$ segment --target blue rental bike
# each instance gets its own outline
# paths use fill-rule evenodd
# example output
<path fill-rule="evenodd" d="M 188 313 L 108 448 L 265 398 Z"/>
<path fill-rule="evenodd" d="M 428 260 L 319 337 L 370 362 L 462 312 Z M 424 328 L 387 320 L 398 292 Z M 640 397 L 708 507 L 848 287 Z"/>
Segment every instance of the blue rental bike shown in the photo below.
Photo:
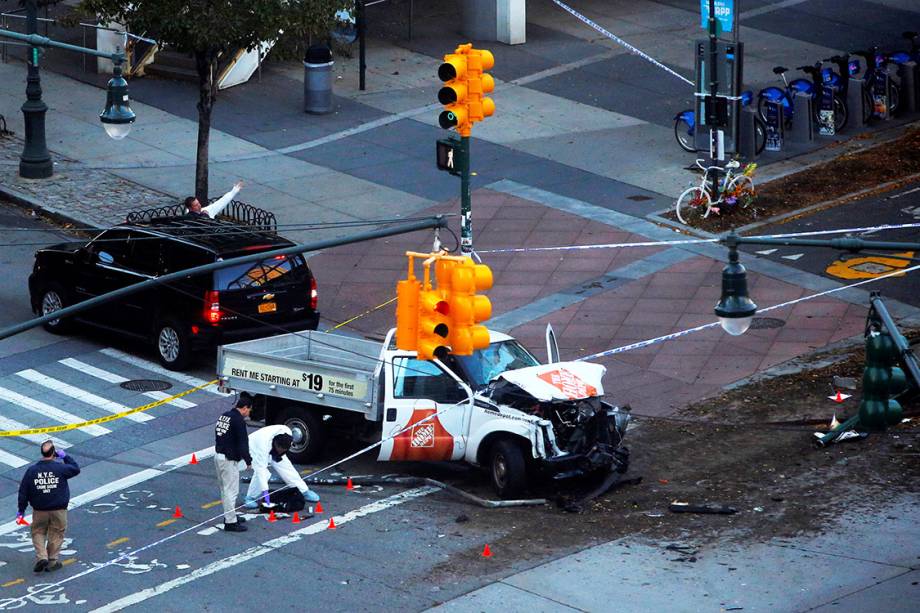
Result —
<path fill-rule="evenodd" d="M 696 153 L 695 142 L 695 112 L 691 109 L 687 109 L 674 116 L 674 130 L 675 138 L 682 149 L 688 152 Z M 755 116 L 755 153 L 759 155 L 766 146 L 766 125 L 760 117 Z M 740 93 L 741 103 L 743 107 L 749 106 L 753 99 L 753 94 L 749 89 Z"/>
<path fill-rule="evenodd" d="M 795 110 L 794 105 L 794 97 L 796 93 L 803 92 L 809 95 L 814 102 L 813 111 L 815 122 L 819 124 L 820 116 L 820 103 L 824 94 L 825 85 L 822 73 L 822 62 L 817 62 L 812 66 L 800 66 L 796 68 L 808 75 L 811 79 L 801 78 L 788 81 L 785 74 L 789 69 L 782 66 L 773 67 L 773 73 L 781 78 L 784 84 L 783 88 L 772 86 L 762 89 L 758 95 L 758 112 L 761 118 L 766 122 L 767 112 L 767 104 L 772 103 L 778 103 L 782 105 L 787 126 L 791 125 Z M 841 131 L 848 121 L 848 110 L 845 100 L 841 95 L 840 91 L 835 91 L 833 95 L 833 105 L 835 116 L 835 131 Z"/>
<path fill-rule="evenodd" d="M 872 47 L 867 50 L 860 50 L 849 52 L 853 55 L 862 57 L 866 67 L 862 75 L 868 95 L 869 118 L 882 116 L 886 113 L 890 115 L 896 113 L 900 106 L 900 88 L 898 83 L 887 70 L 891 62 L 887 56 L 879 51 L 878 47 Z M 887 90 L 888 94 L 887 109 L 883 102 L 882 97 Z"/>

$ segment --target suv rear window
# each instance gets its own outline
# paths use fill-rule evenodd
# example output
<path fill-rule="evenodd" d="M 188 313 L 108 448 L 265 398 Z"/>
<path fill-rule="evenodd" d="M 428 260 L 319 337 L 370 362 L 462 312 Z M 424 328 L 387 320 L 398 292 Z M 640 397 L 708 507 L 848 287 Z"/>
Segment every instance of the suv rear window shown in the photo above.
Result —
<path fill-rule="evenodd" d="M 301 255 L 292 256 L 277 256 L 257 262 L 246 263 L 215 271 L 216 290 L 234 290 L 252 288 L 259 288 L 275 284 L 296 283 L 305 283 L 309 277 L 308 268 L 305 261 Z"/>

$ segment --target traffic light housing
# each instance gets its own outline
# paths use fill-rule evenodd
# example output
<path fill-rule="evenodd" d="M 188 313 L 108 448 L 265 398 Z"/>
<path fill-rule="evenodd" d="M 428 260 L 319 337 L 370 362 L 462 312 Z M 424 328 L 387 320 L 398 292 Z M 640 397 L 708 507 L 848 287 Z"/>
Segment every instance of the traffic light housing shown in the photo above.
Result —
<path fill-rule="evenodd" d="M 449 256 L 444 252 L 427 254 L 408 252 L 409 265 L 407 278 L 397 283 L 397 312 L 396 345 L 400 350 L 416 351 L 419 360 L 443 359 L 449 354 L 468 355 L 489 345 L 489 332 L 482 323 L 491 317 L 491 304 L 488 298 L 476 293 L 491 288 L 493 283 L 492 271 L 486 266 L 474 263 L 471 258 L 464 256 Z M 414 257 L 424 257 L 424 279 L 420 281 L 414 277 Z M 435 266 L 435 284 L 432 283 L 430 267 Z"/>
<path fill-rule="evenodd" d="M 442 295 L 440 290 L 436 289 L 421 290 L 419 297 L 418 310 L 418 331 L 416 349 L 419 360 L 443 359 L 449 354 L 450 318 L 449 320 L 450 307 L 449 303 Z"/>
<path fill-rule="evenodd" d="M 871 429 L 882 429 L 900 422 L 902 415 L 902 407 L 893 397 L 904 391 L 907 386 L 906 377 L 903 371 L 896 366 L 899 352 L 889 333 L 873 330 L 866 335 L 866 361 L 862 383 L 862 398 L 859 408 L 859 421 L 862 426 Z"/>
<path fill-rule="evenodd" d="M 452 325 L 450 331 L 451 354 L 460 355 L 471 355 L 475 350 L 487 348 L 490 340 L 488 330 L 482 323 L 491 317 L 491 301 L 485 296 L 477 295 L 477 292 L 491 289 L 493 281 L 492 271 L 486 265 L 476 264 L 468 257 L 454 265 L 450 271 L 451 284 L 449 291 L 450 317 Z"/>
<path fill-rule="evenodd" d="M 446 84 L 438 91 L 438 101 L 446 107 L 439 115 L 439 126 L 445 129 L 455 129 L 463 136 L 470 136 L 472 124 L 492 115 L 495 109 L 494 100 L 483 95 L 494 90 L 494 80 L 492 76 L 484 72 L 494 66 L 494 56 L 487 50 L 473 49 L 472 44 L 468 43 L 456 48 L 455 52 L 444 56 L 444 61 L 438 68 L 438 78 Z"/>

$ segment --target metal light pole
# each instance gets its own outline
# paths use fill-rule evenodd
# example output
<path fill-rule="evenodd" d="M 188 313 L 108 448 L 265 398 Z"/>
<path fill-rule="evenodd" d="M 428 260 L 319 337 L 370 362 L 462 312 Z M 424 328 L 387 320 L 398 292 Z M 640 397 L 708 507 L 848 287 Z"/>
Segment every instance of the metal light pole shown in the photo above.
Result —
<path fill-rule="evenodd" d="M 121 65 L 127 60 L 123 52 L 109 53 L 56 41 L 37 34 L 37 0 L 26 0 L 26 34 L 0 29 L 0 36 L 29 43 L 27 87 L 26 87 L 27 100 L 22 106 L 25 128 L 25 142 L 20 161 L 20 176 L 24 178 L 39 179 L 51 177 L 53 173 L 53 166 L 46 142 L 45 117 L 47 107 L 42 99 L 39 70 L 39 47 L 58 48 L 108 59 L 114 63 L 113 78 L 108 82 L 106 107 L 99 117 L 106 130 L 113 139 L 120 140 L 127 135 L 136 117 L 130 108 L 127 83 L 122 76 Z"/>
<path fill-rule="evenodd" d="M 27 100 L 21 108 L 24 116 L 25 130 L 25 145 L 20 161 L 20 176 L 24 178 L 37 179 L 52 177 L 53 165 L 46 145 L 45 118 L 47 107 L 41 98 L 42 94 L 39 71 L 39 48 L 33 45 L 28 48 L 28 71 L 26 92 Z M 26 34 L 37 35 L 37 0 L 26 0 Z"/>
<path fill-rule="evenodd" d="M 461 227 L 460 244 L 460 250 L 463 255 L 471 255 L 473 251 L 472 236 L 471 197 L 470 170 L 470 147 L 471 139 L 468 133 L 461 137 L 460 173 L 461 183 L 461 216 L 460 223 Z"/>
<path fill-rule="evenodd" d="M 710 128 L 710 167 L 717 167 L 715 160 L 717 153 L 713 149 L 718 147 L 717 138 L 717 130 L 720 126 L 717 107 L 718 81 L 718 57 L 717 34 L 717 22 L 715 14 L 715 0 L 709 0 L 708 28 L 709 34 L 709 94 L 706 106 L 706 122 Z M 715 168 L 711 175 L 713 183 L 712 194 L 717 193 L 720 182 L 720 172 Z"/>

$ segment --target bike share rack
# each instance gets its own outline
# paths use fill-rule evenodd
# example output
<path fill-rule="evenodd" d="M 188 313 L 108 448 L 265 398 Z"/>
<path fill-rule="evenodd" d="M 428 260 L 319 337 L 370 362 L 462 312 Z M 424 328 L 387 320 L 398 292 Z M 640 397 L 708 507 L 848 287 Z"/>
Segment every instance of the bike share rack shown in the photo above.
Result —
<path fill-rule="evenodd" d="M 785 117 L 784 109 L 782 103 L 769 101 L 766 104 L 766 116 L 765 120 L 766 128 L 766 143 L 765 150 L 778 152 L 782 150 L 784 145 Z"/>
<path fill-rule="evenodd" d="M 751 161 L 755 160 L 757 156 L 756 129 L 756 110 L 750 107 L 742 107 L 739 117 L 739 128 L 738 151 L 742 158 Z"/>
<path fill-rule="evenodd" d="M 918 85 L 920 82 L 917 77 L 917 63 L 913 61 L 908 61 L 898 66 L 898 73 L 901 80 L 901 89 L 900 110 L 912 113 L 918 111 L 918 98 L 920 98 L 920 91 L 918 91 Z"/>
<path fill-rule="evenodd" d="M 793 104 L 795 111 L 792 116 L 791 126 L 789 132 L 789 141 L 797 143 L 810 143 L 814 141 L 815 133 L 813 101 L 810 93 L 797 91 L 793 97 Z"/>
<path fill-rule="evenodd" d="M 866 125 L 863 119 L 865 111 L 864 106 L 864 91 L 866 87 L 865 79 L 856 77 L 850 77 L 847 92 L 847 105 L 850 110 L 848 124 L 851 128 L 861 129 Z"/>

